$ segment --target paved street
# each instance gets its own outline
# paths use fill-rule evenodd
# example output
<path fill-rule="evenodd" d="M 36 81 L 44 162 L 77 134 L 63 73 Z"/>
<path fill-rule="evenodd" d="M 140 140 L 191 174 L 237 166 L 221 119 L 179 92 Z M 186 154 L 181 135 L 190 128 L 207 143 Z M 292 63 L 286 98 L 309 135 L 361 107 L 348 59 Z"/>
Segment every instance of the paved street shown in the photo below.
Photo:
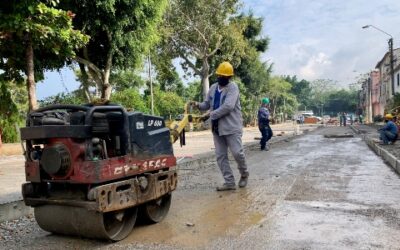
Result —
<path fill-rule="evenodd" d="M 274 144 L 270 152 L 251 151 L 248 155 L 251 176 L 249 186 L 244 189 L 223 193 L 215 192 L 215 186 L 223 180 L 214 162 L 195 168 L 180 169 L 179 189 L 174 193 L 170 212 L 164 221 L 155 225 L 138 225 L 127 239 L 114 244 L 70 237 L 52 235 L 40 230 L 32 218 L 25 218 L 13 223 L 1 223 L 0 233 L 4 239 L 0 244 L 0 248 L 11 249 L 29 248 L 34 249 L 68 249 L 85 248 L 108 249 L 180 249 L 184 248 L 217 249 L 399 249 L 400 227 L 400 177 L 368 148 L 360 138 L 324 138 L 323 134 L 336 134 L 353 133 L 349 128 L 337 127 L 329 127 L 320 129 L 289 141 Z M 8 227 L 14 227 L 12 232 L 3 229 Z"/>

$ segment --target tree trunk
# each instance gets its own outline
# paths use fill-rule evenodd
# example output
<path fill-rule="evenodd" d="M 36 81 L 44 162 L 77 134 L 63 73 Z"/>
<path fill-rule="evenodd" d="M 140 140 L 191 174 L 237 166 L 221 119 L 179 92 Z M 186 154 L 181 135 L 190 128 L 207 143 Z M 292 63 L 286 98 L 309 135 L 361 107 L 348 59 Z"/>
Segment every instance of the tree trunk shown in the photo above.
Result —
<path fill-rule="evenodd" d="M 90 94 L 89 87 L 89 77 L 86 71 L 85 66 L 84 64 L 80 63 L 79 62 L 79 66 L 82 76 L 82 88 L 83 90 L 88 103 L 90 103 L 92 100 L 92 98 Z"/>
<path fill-rule="evenodd" d="M 37 109 L 37 103 L 36 90 L 34 74 L 34 55 L 32 43 L 30 36 L 27 41 L 26 56 L 26 70 L 27 82 L 26 80 L 27 85 L 29 104 L 29 112 L 34 110 Z"/>
<path fill-rule="evenodd" d="M 110 100 L 112 88 L 111 84 L 109 82 L 110 75 L 111 71 L 112 61 L 112 51 L 109 51 L 108 55 L 107 56 L 107 60 L 103 74 L 103 79 L 102 94 L 101 98 L 106 100 Z"/>
<path fill-rule="evenodd" d="M 104 72 L 104 74 L 102 92 L 101 98 L 106 100 L 110 100 L 111 95 L 112 87 L 109 82 L 109 72 Z"/>
<path fill-rule="evenodd" d="M 206 57 L 207 58 L 203 58 L 202 68 L 201 73 L 201 81 L 202 87 L 203 93 L 202 91 L 203 96 L 203 100 L 206 100 L 209 89 L 209 71 L 210 67 L 208 62 L 208 58 Z"/>
<path fill-rule="evenodd" d="M 273 98 L 271 101 L 272 106 L 271 104 L 272 112 L 271 111 L 272 115 L 272 116 L 275 121 L 276 113 L 276 108 L 275 101 Z"/>

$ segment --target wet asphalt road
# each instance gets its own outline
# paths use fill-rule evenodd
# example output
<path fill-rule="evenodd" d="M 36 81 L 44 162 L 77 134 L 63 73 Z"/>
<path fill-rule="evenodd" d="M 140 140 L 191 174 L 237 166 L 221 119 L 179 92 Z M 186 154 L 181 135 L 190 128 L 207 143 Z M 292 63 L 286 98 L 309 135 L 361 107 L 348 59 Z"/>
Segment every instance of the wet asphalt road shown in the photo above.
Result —
<path fill-rule="evenodd" d="M 293 249 L 400 249 L 400 178 L 377 156 L 370 150 L 360 138 L 324 138 L 323 134 L 338 134 L 351 133 L 351 129 L 339 127 L 330 127 L 320 129 L 287 142 L 274 144 L 269 152 L 251 151 L 248 155 L 248 163 L 251 174 L 248 187 L 230 192 L 216 192 L 214 187 L 223 181 L 214 161 L 197 169 L 189 168 L 180 170 L 180 181 L 178 189 L 174 194 L 170 212 L 164 221 L 155 225 L 138 225 L 127 239 L 117 243 L 111 243 L 68 237 L 52 235 L 40 230 L 33 220 L 22 221 L 16 229 L 14 236 L 6 241 L 0 241 L 0 249 L 85 249 L 89 248 L 104 249 Z M 26 232 L 25 228 L 30 228 L 30 232 Z"/>

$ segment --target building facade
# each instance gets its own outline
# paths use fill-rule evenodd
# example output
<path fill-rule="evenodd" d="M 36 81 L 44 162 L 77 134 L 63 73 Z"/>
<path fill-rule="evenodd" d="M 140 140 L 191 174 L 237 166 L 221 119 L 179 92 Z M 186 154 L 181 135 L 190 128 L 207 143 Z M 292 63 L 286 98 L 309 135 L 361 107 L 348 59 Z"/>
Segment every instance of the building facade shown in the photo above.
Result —
<path fill-rule="evenodd" d="M 400 64 L 398 65 L 394 68 L 394 73 L 395 89 L 395 93 L 400 93 Z"/>
<path fill-rule="evenodd" d="M 379 115 L 383 116 L 384 112 L 384 107 L 380 101 L 381 83 L 380 78 L 380 74 L 379 70 L 375 70 L 370 72 L 369 76 L 371 87 L 371 103 L 372 107 L 371 108 L 371 112 L 372 118 Z"/>
<path fill-rule="evenodd" d="M 377 63 L 376 68 L 379 72 L 380 84 L 380 97 L 379 101 L 380 101 L 382 107 L 386 107 L 388 103 L 389 103 L 393 96 L 392 78 L 391 73 L 390 54 L 388 51 L 381 60 Z M 394 69 L 398 68 L 400 64 L 398 58 L 400 58 L 400 48 L 398 48 L 393 50 L 393 59 Z M 395 74 L 394 81 L 394 93 L 400 93 L 400 85 L 397 87 L 396 78 Z"/>

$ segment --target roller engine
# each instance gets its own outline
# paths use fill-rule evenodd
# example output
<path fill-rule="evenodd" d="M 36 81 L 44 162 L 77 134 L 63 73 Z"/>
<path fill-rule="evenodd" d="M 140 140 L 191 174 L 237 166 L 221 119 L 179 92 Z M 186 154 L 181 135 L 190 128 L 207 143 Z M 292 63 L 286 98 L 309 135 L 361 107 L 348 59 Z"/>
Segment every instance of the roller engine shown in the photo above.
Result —
<path fill-rule="evenodd" d="M 145 221 L 156 224 L 165 217 L 170 207 L 172 191 L 176 189 L 177 183 L 176 158 L 174 157 L 170 132 L 162 118 L 137 112 L 127 112 L 123 107 L 116 105 L 95 106 L 61 105 L 53 105 L 34 111 L 28 115 L 26 127 L 21 129 L 21 139 L 25 141 L 25 166 L 27 183 L 23 184 L 22 189 L 25 204 L 34 207 L 35 218 L 40 227 L 49 232 L 118 241 L 124 238 L 131 232 L 138 216 Z"/>

